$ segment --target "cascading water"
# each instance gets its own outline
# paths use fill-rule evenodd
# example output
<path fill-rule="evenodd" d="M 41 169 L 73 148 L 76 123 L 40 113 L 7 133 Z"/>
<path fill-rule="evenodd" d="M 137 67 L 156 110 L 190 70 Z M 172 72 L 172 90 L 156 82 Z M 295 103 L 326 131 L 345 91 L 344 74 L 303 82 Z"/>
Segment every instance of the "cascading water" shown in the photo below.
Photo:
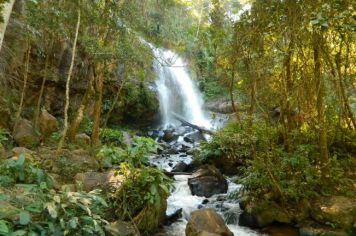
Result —
<path fill-rule="evenodd" d="M 194 124 L 207 128 L 211 127 L 209 120 L 205 116 L 202 108 L 203 104 L 202 96 L 186 70 L 184 61 L 176 54 L 169 50 L 153 48 L 153 52 L 155 56 L 154 68 L 157 74 L 156 84 L 159 96 L 161 114 L 163 126 L 167 127 L 176 123 L 172 115 L 174 113 L 181 115 L 188 121 Z"/>
<path fill-rule="evenodd" d="M 156 84 L 159 97 L 162 126 L 165 131 L 169 130 L 179 136 L 174 140 L 164 138 L 164 136 L 153 137 L 166 148 L 159 154 L 151 157 L 150 161 L 152 165 L 158 166 L 168 172 L 171 172 L 174 167 L 183 162 L 188 166 L 192 161 L 192 156 L 188 149 L 192 150 L 199 147 L 199 141 L 194 139 L 194 134 L 199 134 L 199 132 L 190 127 L 181 125 L 174 118 L 174 112 L 182 117 L 187 121 L 198 126 L 209 129 L 215 127 L 212 120 L 207 118 L 202 108 L 203 104 L 202 97 L 193 80 L 191 79 L 184 62 L 178 55 L 169 50 L 155 48 L 152 44 L 144 42 L 151 47 L 155 57 L 154 68 L 157 75 Z M 191 212 L 201 207 L 207 207 L 214 208 L 218 213 L 222 215 L 231 231 L 236 235 L 251 236 L 259 235 L 258 233 L 247 228 L 238 226 L 237 217 L 240 211 L 237 200 L 228 200 L 227 195 L 241 187 L 231 182 L 229 185 L 229 190 L 227 194 L 214 195 L 208 198 L 193 196 L 188 185 L 188 179 L 192 175 L 175 175 L 174 180 L 174 189 L 167 201 L 167 215 L 171 215 L 176 212 L 181 210 L 182 216 L 172 224 L 164 228 L 164 235 L 171 236 L 181 236 L 185 235 L 185 228 Z M 233 219 L 222 210 L 227 209 L 234 215 Z M 209 204 L 202 205 L 203 199 L 208 200 Z M 225 201 L 221 202 L 218 197 L 226 199 Z M 161 134 L 165 133 L 161 130 Z"/>

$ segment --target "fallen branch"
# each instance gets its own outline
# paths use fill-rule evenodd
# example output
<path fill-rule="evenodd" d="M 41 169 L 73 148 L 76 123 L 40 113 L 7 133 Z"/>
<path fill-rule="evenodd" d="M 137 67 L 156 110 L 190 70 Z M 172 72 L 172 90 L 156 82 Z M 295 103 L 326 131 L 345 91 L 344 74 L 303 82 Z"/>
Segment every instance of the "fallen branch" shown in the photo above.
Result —
<path fill-rule="evenodd" d="M 173 117 L 179 121 L 184 125 L 191 127 L 194 129 L 195 129 L 201 132 L 201 133 L 214 134 L 212 131 L 203 127 L 195 125 L 185 120 L 184 118 L 177 114 L 172 112 Z"/>

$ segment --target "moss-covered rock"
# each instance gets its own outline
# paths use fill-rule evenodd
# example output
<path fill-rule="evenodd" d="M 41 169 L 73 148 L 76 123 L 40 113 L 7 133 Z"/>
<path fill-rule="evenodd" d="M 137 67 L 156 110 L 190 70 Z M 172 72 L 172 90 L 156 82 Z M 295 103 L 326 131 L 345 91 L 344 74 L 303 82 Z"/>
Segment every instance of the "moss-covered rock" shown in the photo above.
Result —
<path fill-rule="evenodd" d="M 340 228 L 349 231 L 353 228 L 356 221 L 356 198 L 349 198 L 341 196 L 334 196 L 329 198 L 324 198 L 317 201 L 313 206 L 311 213 L 312 218 L 318 222 L 324 224 L 328 224 L 336 228 Z"/>
<path fill-rule="evenodd" d="M 13 137 L 15 141 L 19 146 L 26 147 L 31 147 L 35 146 L 39 143 L 40 139 L 38 134 L 37 134 L 30 121 L 25 119 L 21 119 L 15 124 L 14 128 Z"/>

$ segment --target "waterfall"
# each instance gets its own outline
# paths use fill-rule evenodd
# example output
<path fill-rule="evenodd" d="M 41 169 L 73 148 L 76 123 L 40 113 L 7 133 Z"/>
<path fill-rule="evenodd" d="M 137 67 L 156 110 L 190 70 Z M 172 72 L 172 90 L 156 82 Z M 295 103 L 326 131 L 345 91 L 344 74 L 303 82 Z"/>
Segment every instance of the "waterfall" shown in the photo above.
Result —
<path fill-rule="evenodd" d="M 172 115 L 173 112 L 182 116 L 188 121 L 193 124 L 209 128 L 211 127 L 209 120 L 206 118 L 202 108 L 203 106 L 203 101 L 202 96 L 193 80 L 191 78 L 187 70 L 183 59 L 173 52 L 169 50 L 159 48 L 155 48 L 151 45 L 155 58 L 154 65 L 154 69 L 157 75 L 156 86 L 158 91 L 162 121 L 164 127 L 168 127 L 170 125 L 174 125 L 176 122 Z"/>

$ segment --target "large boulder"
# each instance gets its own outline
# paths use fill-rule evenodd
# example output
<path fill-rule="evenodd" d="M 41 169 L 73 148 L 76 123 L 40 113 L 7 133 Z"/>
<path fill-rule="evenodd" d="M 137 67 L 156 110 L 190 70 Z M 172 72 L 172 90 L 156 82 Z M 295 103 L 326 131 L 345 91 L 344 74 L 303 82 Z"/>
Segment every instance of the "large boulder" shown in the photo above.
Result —
<path fill-rule="evenodd" d="M 90 146 L 91 142 L 91 138 L 86 134 L 84 133 L 80 133 L 82 134 L 77 134 L 75 137 L 75 143 L 82 147 L 86 147 Z"/>
<path fill-rule="evenodd" d="M 110 171 L 106 172 L 91 172 L 79 173 L 75 176 L 75 180 L 78 181 L 82 183 L 83 190 L 88 191 L 90 191 L 96 188 L 102 188 L 100 189 L 106 188 L 110 186 L 113 186 L 117 188 L 120 187 L 121 183 L 123 182 L 124 178 L 123 176 L 119 175 L 114 171 Z"/>
<path fill-rule="evenodd" d="M 105 227 L 105 229 L 109 236 L 139 236 L 140 234 L 132 224 L 128 222 L 121 221 L 118 221 L 111 223 Z"/>
<path fill-rule="evenodd" d="M 15 141 L 19 146 L 28 147 L 32 147 L 38 144 L 40 140 L 39 135 L 37 134 L 30 121 L 26 119 L 21 119 L 15 124 L 14 128 L 13 137 Z"/>
<path fill-rule="evenodd" d="M 355 227 L 356 217 L 356 198 L 349 198 L 342 196 L 333 196 L 329 198 L 324 198 L 317 201 L 313 206 L 311 210 L 311 217 L 318 222 L 323 223 L 328 222 L 336 228 L 340 228 L 348 231 Z"/>
<path fill-rule="evenodd" d="M 234 234 L 229 230 L 221 216 L 213 209 L 207 208 L 203 209 L 197 210 L 192 213 L 185 230 L 186 236 L 233 236 Z"/>
<path fill-rule="evenodd" d="M 215 194 L 224 193 L 226 193 L 228 189 L 228 185 L 227 181 L 217 168 L 213 166 L 209 165 L 204 165 L 197 170 L 193 173 L 191 178 L 188 179 L 188 184 L 193 195 L 208 197 L 210 197 Z"/>
<path fill-rule="evenodd" d="M 281 223 L 290 224 L 292 221 L 292 217 L 287 210 L 272 201 L 264 201 L 262 200 L 257 202 L 253 201 L 250 201 L 247 203 L 240 204 L 240 206 L 243 210 L 242 214 L 240 214 L 239 219 L 239 225 L 254 228 L 262 228 L 267 226 L 273 223 Z"/>
<path fill-rule="evenodd" d="M 45 110 L 44 108 L 41 112 L 39 119 L 39 124 L 38 122 L 40 132 L 41 132 L 43 138 L 45 139 L 51 136 L 54 132 L 58 131 L 58 122 L 56 118 Z"/>

